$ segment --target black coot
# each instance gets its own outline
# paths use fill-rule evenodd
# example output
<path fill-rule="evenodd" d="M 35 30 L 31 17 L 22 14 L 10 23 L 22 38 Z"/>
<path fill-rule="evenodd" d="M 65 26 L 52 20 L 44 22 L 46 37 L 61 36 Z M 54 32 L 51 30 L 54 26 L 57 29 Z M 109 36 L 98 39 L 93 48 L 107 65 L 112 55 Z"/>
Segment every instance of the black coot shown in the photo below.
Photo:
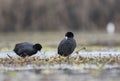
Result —
<path fill-rule="evenodd" d="M 65 37 L 60 43 L 58 47 L 58 54 L 62 56 L 66 56 L 65 57 L 70 55 L 74 50 L 76 47 L 76 42 L 74 38 L 74 34 L 71 32 L 67 32 L 65 35 Z"/>
<path fill-rule="evenodd" d="M 37 53 L 38 50 L 39 52 L 42 48 L 43 47 L 39 44 L 38 43 L 36 44 L 31 43 L 27 42 L 22 42 L 24 43 L 19 43 L 15 45 L 15 47 L 13 51 L 18 55 L 22 57 L 31 56 Z"/>

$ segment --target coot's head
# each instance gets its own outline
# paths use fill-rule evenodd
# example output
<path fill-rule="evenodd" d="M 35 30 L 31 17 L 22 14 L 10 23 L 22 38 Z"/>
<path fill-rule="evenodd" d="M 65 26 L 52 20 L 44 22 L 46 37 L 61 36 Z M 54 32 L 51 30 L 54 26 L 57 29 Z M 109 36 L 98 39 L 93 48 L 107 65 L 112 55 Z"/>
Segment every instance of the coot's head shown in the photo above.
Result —
<path fill-rule="evenodd" d="M 71 32 L 68 32 L 64 35 L 68 38 L 73 38 L 74 36 L 75 35 Z"/>
<path fill-rule="evenodd" d="M 35 49 L 40 51 L 42 49 L 42 45 L 41 45 L 38 43 L 37 43 L 32 47 Z"/>

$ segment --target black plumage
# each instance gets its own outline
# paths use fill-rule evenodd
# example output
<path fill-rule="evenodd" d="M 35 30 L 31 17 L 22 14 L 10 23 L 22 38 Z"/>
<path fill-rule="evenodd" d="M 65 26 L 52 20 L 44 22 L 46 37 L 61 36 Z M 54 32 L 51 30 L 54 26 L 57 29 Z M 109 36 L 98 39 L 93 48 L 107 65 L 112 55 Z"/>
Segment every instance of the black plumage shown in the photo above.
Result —
<path fill-rule="evenodd" d="M 58 54 L 62 56 L 66 56 L 65 57 L 70 55 L 74 50 L 76 47 L 76 42 L 74 38 L 74 34 L 71 32 L 67 32 L 65 35 L 66 39 L 65 37 L 60 43 L 58 47 Z"/>
<path fill-rule="evenodd" d="M 31 56 L 37 53 L 38 50 L 39 52 L 42 48 L 42 47 L 39 43 L 35 44 L 28 42 L 22 42 L 24 43 L 20 43 L 16 44 L 14 49 L 13 50 L 16 54 L 22 57 Z"/>

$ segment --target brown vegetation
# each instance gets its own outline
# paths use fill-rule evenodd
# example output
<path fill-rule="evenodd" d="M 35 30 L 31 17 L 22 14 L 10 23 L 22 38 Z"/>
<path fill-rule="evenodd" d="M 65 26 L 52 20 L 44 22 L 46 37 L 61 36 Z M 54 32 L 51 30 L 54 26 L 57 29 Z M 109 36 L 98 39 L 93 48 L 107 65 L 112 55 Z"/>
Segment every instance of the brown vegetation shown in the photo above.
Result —
<path fill-rule="evenodd" d="M 111 21 L 114 22 L 118 30 L 119 29 L 120 13 L 120 5 L 119 7 L 120 1 L 118 0 L 0 0 L 0 31 L 19 31 L 28 30 L 26 31 L 33 30 L 62 30 L 66 29 L 77 30 L 82 30 L 105 29 L 107 23 Z"/>
<path fill-rule="evenodd" d="M 8 57 L 10 58 L 0 58 L 0 65 L 6 66 L 10 66 L 12 63 L 12 66 L 17 66 L 15 67 L 20 66 L 24 66 L 22 65 L 26 66 L 24 65 L 34 64 L 38 66 L 44 65 L 48 65 L 63 64 L 67 64 L 76 65 L 74 64 L 78 65 L 86 63 L 89 64 L 97 64 L 95 65 L 104 64 L 102 65 L 109 64 L 115 64 L 115 63 L 119 65 L 120 63 L 120 57 L 118 56 L 111 56 L 110 54 L 110 57 L 102 57 L 100 56 L 91 58 L 78 56 L 76 57 L 69 57 L 69 61 L 66 57 L 59 56 L 55 56 L 48 58 L 31 57 L 30 59 L 30 57 L 22 58 L 20 57 L 16 58 L 9 56 Z"/>

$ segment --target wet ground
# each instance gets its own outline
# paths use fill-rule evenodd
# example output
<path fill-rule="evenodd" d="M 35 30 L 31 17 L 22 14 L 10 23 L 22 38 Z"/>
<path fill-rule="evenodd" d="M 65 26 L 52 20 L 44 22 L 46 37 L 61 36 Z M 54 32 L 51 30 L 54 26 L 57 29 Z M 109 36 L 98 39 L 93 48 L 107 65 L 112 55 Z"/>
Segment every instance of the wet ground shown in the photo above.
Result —
<path fill-rule="evenodd" d="M 119 34 L 109 35 L 105 33 L 82 33 L 76 32 L 75 34 L 77 42 L 77 47 L 74 53 L 70 56 L 70 60 L 68 62 L 65 57 L 64 59 L 63 57 L 58 58 L 57 51 L 57 46 L 59 42 L 64 36 L 64 32 L 60 33 L 51 32 L 43 33 L 34 33 L 30 32 L 32 33 L 20 33 L 12 34 L 14 33 L 6 34 L 0 34 L 0 43 L 1 41 L 0 48 L 0 81 L 62 81 L 68 81 L 66 80 L 73 81 L 119 81 L 120 79 L 120 46 L 119 48 L 120 42 L 120 36 Z M 36 42 L 40 42 L 43 46 L 43 48 L 41 52 L 39 52 L 31 57 L 25 58 L 26 59 L 21 58 L 15 54 L 12 50 L 13 49 L 15 44 L 19 42 L 23 42 L 25 41 Z M 83 47 L 87 48 L 84 50 L 79 50 Z"/>
<path fill-rule="evenodd" d="M 9 55 L 8 57 L 8 53 L 12 58 L 12 59 L 16 59 L 21 58 L 18 60 L 23 61 L 20 59 L 24 59 L 18 56 L 12 51 L 1 51 L 0 54 L 1 59 L 7 59 L 3 61 L 7 61 L 5 63 L 4 62 L 2 63 L 0 59 L 0 81 L 34 81 L 32 80 L 39 81 L 67 81 L 67 80 L 71 81 L 75 80 L 73 81 L 119 81 L 120 79 L 120 64 L 114 61 L 114 63 L 105 63 L 107 62 L 103 63 L 95 59 L 93 59 L 99 62 L 92 63 L 89 61 L 85 63 L 79 63 L 77 64 L 65 62 L 60 63 L 60 62 L 53 64 L 49 63 L 49 61 L 47 61 L 49 64 L 46 63 L 42 65 L 43 64 L 39 65 L 39 63 L 37 66 L 36 62 L 32 63 L 26 63 L 30 61 L 28 60 L 23 62 L 23 64 L 20 63 L 22 62 L 13 62 L 17 60 L 15 60 L 11 61 Z M 87 51 L 84 51 L 80 52 L 78 54 L 74 53 L 69 57 L 77 59 L 77 57 L 82 56 L 80 57 L 86 58 L 84 57 L 91 58 L 99 58 L 100 55 L 100 58 L 109 58 L 113 56 L 118 56 L 119 58 L 120 52 L 118 51 L 93 51 L 85 52 Z M 29 57 L 30 60 L 34 60 L 30 58 L 45 58 L 50 60 L 49 58 L 58 56 L 57 55 L 56 52 L 45 52 L 41 51 L 43 52 L 38 52 L 37 54 L 32 56 L 33 57 Z M 8 61 L 9 59 L 10 61 L 9 63 Z M 28 59 L 27 57 L 26 59 Z M 40 61 L 39 59 L 38 61 Z M 79 59 L 78 61 L 80 61 Z M 120 59 L 119 60 L 120 62 Z"/>

